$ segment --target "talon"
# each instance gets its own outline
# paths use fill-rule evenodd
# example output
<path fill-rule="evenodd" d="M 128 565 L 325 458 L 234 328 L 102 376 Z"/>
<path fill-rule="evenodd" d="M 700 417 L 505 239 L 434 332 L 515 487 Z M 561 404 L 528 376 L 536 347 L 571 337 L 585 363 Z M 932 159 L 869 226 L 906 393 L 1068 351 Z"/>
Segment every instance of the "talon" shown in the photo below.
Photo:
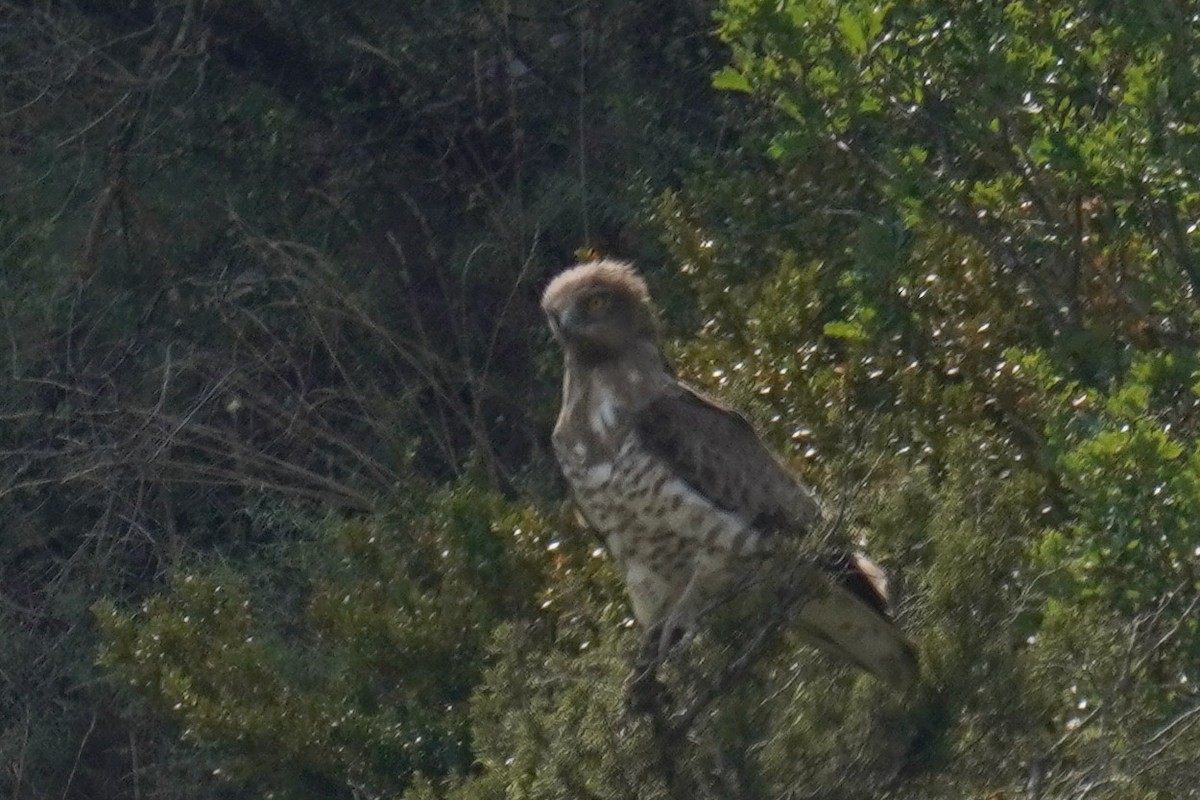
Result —
<path fill-rule="evenodd" d="M 670 618 L 666 622 L 661 625 L 658 631 L 657 661 L 660 663 L 664 662 L 670 650 L 682 641 L 686 633 L 685 629 L 674 624 Z"/>
<path fill-rule="evenodd" d="M 634 661 L 635 669 L 647 669 L 654 670 L 662 660 L 660 653 L 661 649 L 660 644 L 664 628 L 662 623 L 658 623 L 647 630 L 642 639 Z"/>
<path fill-rule="evenodd" d="M 626 704 L 628 712 L 632 714 L 650 714 L 658 708 L 666 705 L 669 700 L 665 684 L 657 678 L 657 672 L 654 666 L 644 669 L 635 666 L 627 681 L 627 695 Z"/>

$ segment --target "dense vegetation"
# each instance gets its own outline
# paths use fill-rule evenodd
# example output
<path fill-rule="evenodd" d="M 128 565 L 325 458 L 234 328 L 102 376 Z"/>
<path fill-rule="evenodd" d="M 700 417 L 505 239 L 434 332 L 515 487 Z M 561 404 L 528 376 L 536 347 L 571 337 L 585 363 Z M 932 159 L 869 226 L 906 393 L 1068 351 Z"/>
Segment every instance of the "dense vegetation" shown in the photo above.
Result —
<path fill-rule="evenodd" d="M 1200 787 L 1200 305 L 1200 18 L 1188 3 L 761 0 L 553 3 L 542 0 L 299 3 L 108 0 L 27 4 L 0 0 L 0 301 L 6 370 L 0 394 L 0 789 L 11 798 L 824 798 L 1185 798 Z M 557 269 L 593 250 L 638 261 L 659 299 L 673 356 L 684 376 L 739 406 L 897 578 L 901 621 L 923 652 L 922 683 L 903 698 L 811 651 L 766 610 L 732 609 L 670 664 L 671 703 L 647 718 L 625 712 L 624 682 L 637 636 L 611 565 L 566 508 L 547 440 L 557 401 L 558 357 L 537 315 L 538 290 Z"/>

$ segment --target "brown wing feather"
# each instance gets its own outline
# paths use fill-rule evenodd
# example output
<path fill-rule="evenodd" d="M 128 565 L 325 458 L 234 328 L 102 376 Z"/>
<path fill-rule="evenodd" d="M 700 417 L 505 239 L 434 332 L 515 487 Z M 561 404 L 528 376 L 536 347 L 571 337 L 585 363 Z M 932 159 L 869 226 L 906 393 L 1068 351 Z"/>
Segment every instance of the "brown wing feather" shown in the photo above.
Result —
<path fill-rule="evenodd" d="M 829 558 L 824 565 L 828 573 L 845 589 L 865 603 L 883 617 L 890 617 L 889 600 L 885 574 L 881 568 L 861 554 L 847 553 L 840 553 Z"/>
<path fill-rule="evenodd" d="M 678 392 L 666 395 L 649 404 L 636 418 L 633 427 L 644 446 L 669 465 L 678 476 L 720 508 L 743 517 L 762 533 L 803 533 L 820 519 L 820 509 L 812 494 L 768 451 L 744 417 L 681 384 Z M 827 561 L 811 566 L 800 582 L 820 588 L 795 613 L 802 631 L 821 647 L 837 653 L 888 683 L 905 688 L 915 680 L 919 669 L 915 650 L 889 618 L 886 582 L 882 570 L 860 554 L 830 554 Z"/>
<path fill-rule="evenodd" d="M 820 518 L 820 509 L 812 493 L 787 470 L 763 444 L 750 424 L 738 413 L 681 384 L 678 392 L 664 395 L 648 405 L 636 417 L 633 427 L 644 446 L 669 465 L 678 476 L 718 507 L 742 517 L 763 533 L 804 533 Z"/>

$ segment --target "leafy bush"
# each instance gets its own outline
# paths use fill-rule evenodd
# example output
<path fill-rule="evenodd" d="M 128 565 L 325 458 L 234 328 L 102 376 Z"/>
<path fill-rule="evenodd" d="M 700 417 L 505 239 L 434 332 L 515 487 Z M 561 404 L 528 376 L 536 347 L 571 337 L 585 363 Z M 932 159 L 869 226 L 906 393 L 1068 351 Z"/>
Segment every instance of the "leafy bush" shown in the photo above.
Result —
<path fill-rule="evenodd" d="M 107 600 L 94 609 L 105 641 L 100 657 L 111 676 L 176 724 L 184 741 L 212 750 L 220 773 L 295 797 L 323 797 L 399 791 L 416 771 L 433 776 L 467 769 L 473 761 L 467 702 L 482 674 L 484 649 L 498 623 L 529 617 L 543 582 L 545 525 L 537 515 L 473 488 L 437 491 L 377 517 L 327 521 L 312 535 L 272 548 L 261 573 L 199 564 L 179 571 L 169 592 L 149 600 L 137 611 L 123 611 Z"/>

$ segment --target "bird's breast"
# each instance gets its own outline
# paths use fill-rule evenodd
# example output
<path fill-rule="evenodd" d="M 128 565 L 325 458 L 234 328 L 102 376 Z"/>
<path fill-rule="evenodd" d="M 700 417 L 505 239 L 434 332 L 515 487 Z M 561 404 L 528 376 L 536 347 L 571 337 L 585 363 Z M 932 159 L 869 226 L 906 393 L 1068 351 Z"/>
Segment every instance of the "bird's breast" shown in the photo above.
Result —
<path fill-rule="evenodd" d="M 570 447 L 568 442 L 568 457 L 563 460 L 563 469 L 576 501 L 584 515 L 609 542 L 615 554 L 630 548 L 620 542 L 660 540 L 665 537 L 679 540 L 688 550 L 722 553 L 738 557 L 757 555 L 762 548 L 763 538 L 747 521 L 718 507 L 671 471 L 668 466 L 642 447 L 632 431 L 624 439 L 611 457 L 594 460 L 570 458 Z"/>
<path fill-rule="evenodd" d="M 564 394 L 563 404 L 552 438 L 556 455 L 569 481 L 573 482 L 580 472 L 597 463 L 612 462 L 629 431 L 629 414 L 613 389 L 599 382 L 593 381 L 579 385 L 572 384 Z"/>

